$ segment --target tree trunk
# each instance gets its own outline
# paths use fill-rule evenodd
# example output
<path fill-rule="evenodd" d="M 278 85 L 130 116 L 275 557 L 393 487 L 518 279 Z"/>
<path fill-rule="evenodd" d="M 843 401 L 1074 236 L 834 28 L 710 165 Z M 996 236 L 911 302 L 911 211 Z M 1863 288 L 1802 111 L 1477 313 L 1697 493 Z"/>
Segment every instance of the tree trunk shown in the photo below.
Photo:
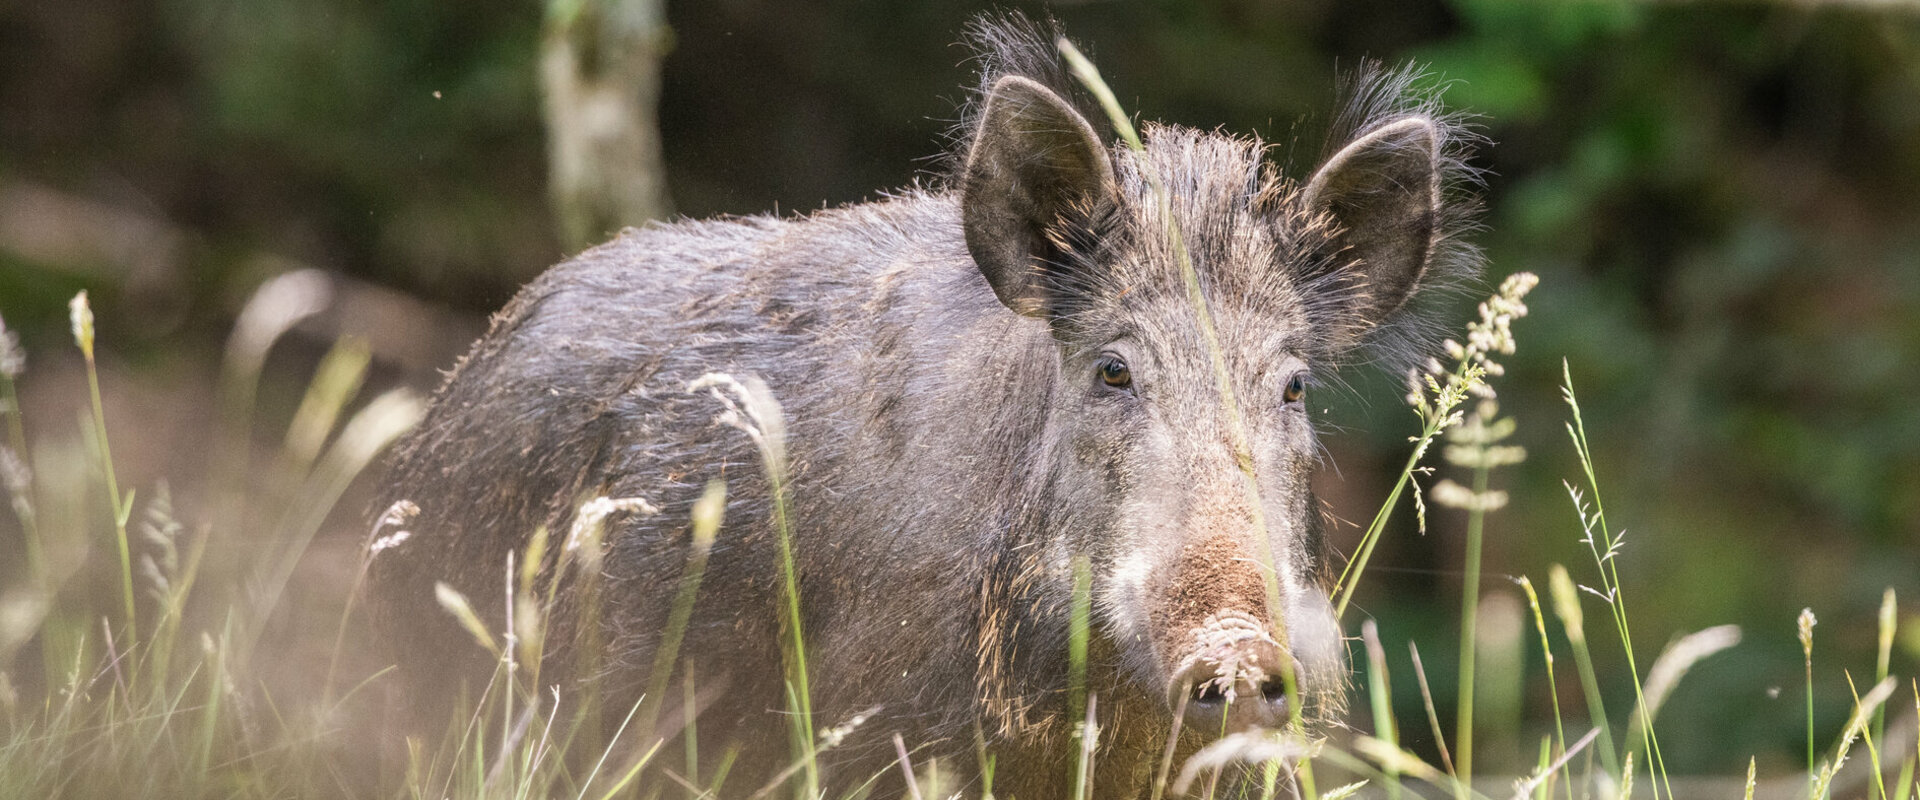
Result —
<path fill-rule="evenodd" d="M 670 45 L 671 34 L 665 23 L 663 0 L 549 0 L 540 67 L 549 137 L 550 189 L 559 232 L 569 250 L 581 249 L 603 240 L 622 227 L 669 216 L 672 210 L 666 185 L 657 117 L 661 61 Z"/>

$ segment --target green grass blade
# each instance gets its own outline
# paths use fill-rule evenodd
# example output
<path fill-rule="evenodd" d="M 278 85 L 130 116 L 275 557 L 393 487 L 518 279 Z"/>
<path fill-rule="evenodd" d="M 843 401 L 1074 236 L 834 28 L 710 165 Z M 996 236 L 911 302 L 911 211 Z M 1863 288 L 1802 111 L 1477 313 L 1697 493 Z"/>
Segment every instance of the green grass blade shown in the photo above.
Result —
<path fill-rule="evenodd" d="M 1609 775 L 1621 775 L 1622 771 L 1611 734 L 1611 730 L 1584 629 L 1584 617 L 1578 592 L 1566 569 L 1561 564 L 1552 564 L 1549 573 L 1549 587 L 1556 615 L 1561 622 L 1575 655 L 1575 661 L 1588 711 L 1599 734 L 1599 750 L 1603 767 Z"/>
<path fill-rule="evenodd" d="M 1390 680 L 1383 647 L 1379 638 L 1377 625 L 1371 618 L 1362 622 L 1361 633 L 1368 660 L 1367 680 L 1369 700 L 1374 722 L 1373 736 L 1397 751 L 1400 747 L 1397 721 L 1392 713 Z M 1385 779 L 1384 783 L 1387 800 L 1399 800 L 1402 792 L 1399 769 L 1395 763 L 1382 764 Z"/>

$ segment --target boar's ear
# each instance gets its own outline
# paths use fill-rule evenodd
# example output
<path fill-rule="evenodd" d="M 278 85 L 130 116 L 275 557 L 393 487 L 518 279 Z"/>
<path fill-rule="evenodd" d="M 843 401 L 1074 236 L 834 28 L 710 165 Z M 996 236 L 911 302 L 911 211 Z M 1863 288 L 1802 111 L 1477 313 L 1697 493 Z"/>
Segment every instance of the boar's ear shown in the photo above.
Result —
<path fill-rule="evenodd" d="M 1042 316 L 1046 307 L 1043 263 L 1052 254 L 1046 231 L 1069 214 L 1088 211 L 1113 193 L 1114 178 L 1107 151 L 1087 121 L 1056 93 L 1028 78 L 1007 75 L 990 88 L 962 173 L 962 211 L 965 240 L 974 260 L 1002 303 L 1021 315 Z"/>
<path fill-rule="evenodd" d="M 1434 121 L 1424 116 L 1411 116 L 1380 125 L 1341 149 L 1310 178 L 1302 194 L 1309 212 L 1328 214 L 1339 228 L 1334 242 L 1362 293 L 1358 310 L 1367 323 L 1378 323 L 1407 302 L 1428 268 L 1438 224 L 1440 193 L 1440 133 Z"/>

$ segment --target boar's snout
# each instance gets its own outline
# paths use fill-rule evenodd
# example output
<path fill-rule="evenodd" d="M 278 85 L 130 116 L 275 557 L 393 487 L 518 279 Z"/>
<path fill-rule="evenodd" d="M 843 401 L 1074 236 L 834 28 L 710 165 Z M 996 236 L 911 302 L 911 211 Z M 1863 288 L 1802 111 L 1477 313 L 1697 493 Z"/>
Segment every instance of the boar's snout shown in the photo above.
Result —
<path fill-rule="evenodd" d="M 1240 731 L 1250 727 L 1278 727 L 1286 722 L 1290 714 L 1287 684 L 1290 675 L 1297 680 L 1302 668 L 1268 632 L 1268 626 L 1243 614 L 1233 613 L 1213 616 L 1195 631 L 1198 647 L 1182 661 L 1169 682 L 1168 699 L 1171 707 L 1184 710 L 1183 726 L 1205 734 L 1216 735 Z"/>
<path fill-rule="evenodd" d="M 1291 560 L 1296 557 L 1284 539 L 1263 553 L 1254 535 L 1239 525 L 1187 524 L 1207 533 L 1188 538 L 1155 569 L 1141 570 L 1164 577 L 1142 582 L 1154 653 L 1168 710 L 1181 716 L 1181 726 L 1209 738 L 1251 727 L 1283 727 L 1297 714 L 1316 720 L 1330 707 L 1341 666 L 1338 628 L 1321 588 Z M 1220 501 L 1215 510 L 1225 512 L 1200 516 L 1199 520 L 1246 519 L 1239 502 Z M 1271 559 L 1281 562 L 1278 571 L 1264 566 Z"/>

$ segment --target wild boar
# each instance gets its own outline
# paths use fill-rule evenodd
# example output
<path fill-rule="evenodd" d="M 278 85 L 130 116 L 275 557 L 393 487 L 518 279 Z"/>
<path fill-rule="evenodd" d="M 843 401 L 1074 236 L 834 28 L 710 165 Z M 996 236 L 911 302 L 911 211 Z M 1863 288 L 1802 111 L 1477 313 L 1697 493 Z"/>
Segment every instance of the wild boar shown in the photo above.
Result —
<path fill-rule="evenodd" d="M 1471 136 L 1401 72 L 1372 71 L 1358 80 L 1323 160 L 1304 177 L 1290 177 L 1258 139 L 1149 123 L 1140 152 L 1103 134 L 1105 116 L 1086 110 L 1045 28 L 1013 18 L 975 25 L 983 72 L 945 178 L 874 201 L 799 216 L 683 221 L 628 231 L 549 270 L 514 298 L 448 379 L 393 464 L 387 498 L 418 504 L 410 540 L 374 558 L 372 579 L 401 663 L 421 695 L 444 689 L 451 662 L 484 656 L 434 602 L 434 581 L 447 581 L 485 609 L 501 607 L 503 565 L 539 529 L 567 531 L 585 497 L 642 497 L 659 511 L 609 516 L 594 639 L 604 650 L 593 680 L 607 703 L 624 710 L 645 688 L 689 551 L 689 510 L 710 478 L 727 480 L 729 506 L 676 661 L 713 689 L 698 714 L 702 756 L 741 747 L 733 781 L 768 780 L 791 759 L 781 632 L 787 609 L 770 486 L 751 437 L 719 420 L 727 408 L 696 380 L 713 372 L 762 382 L 784 408 L 787 514 L 815 721 L 821 729 L 862 718 L 821 760 L 840 786 L 890 771 L 894 734 L 964 782 L 975 779 L 976 745 L 995 756 L 997 795 L 1063 796 L 1076 750 L 1068 652 L 1078 563 L 1091 583 L 1086 685 L 1100 718 L 1095 797 L 1143 796 L 1179 712 L 1183 753 L 1232 728 L 1328 718 L 1342 707 L 1344 648 L 1326 596 L 1328 558 L 1310 480 L 1321 460 L 1307 396 L 1345 365 L 1413 361 L 1430 339 L 1415 308 L 1477 268 L 1476 251 L 1459 234 L 1470 226 L 1473 174 L 1463 161 Z"/>

